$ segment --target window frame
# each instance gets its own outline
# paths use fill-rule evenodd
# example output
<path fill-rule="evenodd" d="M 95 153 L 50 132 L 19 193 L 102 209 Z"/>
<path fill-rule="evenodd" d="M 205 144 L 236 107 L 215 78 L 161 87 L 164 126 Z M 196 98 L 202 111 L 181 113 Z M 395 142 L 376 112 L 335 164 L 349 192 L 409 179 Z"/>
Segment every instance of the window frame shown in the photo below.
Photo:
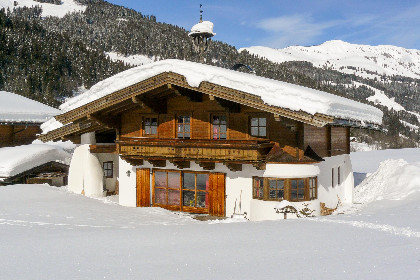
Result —
<path fill-rule="evenodd" d="M 219 113 L 215 112 L 215 113 L 210 114 L 210 139 L 215 140 L 227 140 L 228 138 L 228 114 L 227 114 L 224 112 Z M 213 123 L 213 119 L 215 116 L 224 117 L 226 122 L 225 127 L 226 125 L 226 132 L 224 133 L 226 137 L 224 138 L 220 138 L 220 135 L 223 133 L 220 133 L 220 129 L 217 138 L 214 138 L 215 132 L 214 134 L 214 130 L 215 124 Z M 217 124 L 216 126 L 221 126 L 221 124 Z"/>
<path fill-rule="evenodd" d="M 177 139 L 192 139 L 192 114 L 190 113 L 180 113 L 176 114 L 176 118 L 175 135 L 176 133 L 175 138 Z M 183 131 L 181 132 L 183 136 L 181 137 L 179 137 L 179 133 L 178 129 L 180 124 L 179 122 L 179 118 L 182 117 L 184 118 L 187 117 L 189 118 L 189 124 L 188 122 L 189 128 L 189 137 L 187 138 L 185 136 L 185 123 L 182 123 Z"/>
<path fill-rule="evenodd" d="M 114 174 L 113 170 L 114 166 L 114 162 L 112 161 L 106 161 L 105 163 L 104 161 L 102 165 L 103 169 L 103 174 L 105 178 L 111 178 L 115 177 L 112 175 Z M 109 165 L 110 163 L 111 167 L 111 168 L 105 167 Z M 108 174 L 107 171 L 111 173 L 111 175 Z"/>
<path fill-rule="evenodd" d="M 249 134 L 251 137 L 264 138 L 268 138 L 268 118 L 265 116 L 254 115 L 249 117 Z M 253 135 L 252 132 L 252 128 L 255 127 L 257 128 L 258 135 Z M 252 123 L 252 119 L 256 119 L 258 120 L 258 124 L 257 126 L 253 126 Z M 260 135 L 260 128 L 263 127 L 265 128 L 265 135 Z M 260 119 L 265 119 L 265 126 L 261 126 L 260 123 Z"/>
<path fill-rule="evenodd" d="M 253 184 L 253 189 L 252 191 L 253 199 L 256 199 L 266 201 L 278 201 L 287 200 L 293 202 L 298 202 L 316 200 L 318 197 L 318 177 L 290 178 L 286 178 L 264 177 L 252 176 Z M 283 198 L 270 198 L 270 181 L 283 181 Z M 292 181 L 297 181 L 296 198 L 292 199 Z M 303 198 L 299 198 L 299 181 L 303 181 Z M 263 182 L 263 187 L 257 185 L 257 181 Z"/>
<path fill-rule="evenodd" d="M 142 126 L 141 124 L 142 131 L 142 135 L 143 137 L 158 138 L 159 120 L 159 116 L 157 115 L 143 115 L 142 118 Z M 150 133 L 146 133 L 146 119 L 156 119 L 156 133 L 154 134 Z M 150 127 L 155 127 L 151 125 L 150 125 Z"/>

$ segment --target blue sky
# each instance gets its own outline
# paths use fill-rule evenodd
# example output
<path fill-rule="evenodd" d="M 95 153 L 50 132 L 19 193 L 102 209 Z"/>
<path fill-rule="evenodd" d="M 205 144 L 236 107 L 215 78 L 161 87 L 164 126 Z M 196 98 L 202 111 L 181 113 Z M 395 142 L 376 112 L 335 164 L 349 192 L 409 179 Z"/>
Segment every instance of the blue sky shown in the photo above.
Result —
<path fill-rule="evenodd" d="M 292 45 L 303 45 L 307 46 L 320 44 L 328 40 L 338 39 L 352 43 L 358 44 L 381 45 L 379 44 L 394 45 L 409 48 L 420 49 L 420 1 L 406 0 L 393 1 L 387 0 L 291 0 L 223 0 L 204 1 L 188 0 L 165 1 L 161 0 L 148 1 L 142 0 L 107 0 L 112 3 L 135 9 L 146 15 L 152 14 L 157 17 L 157 21 L 169 23 L 183 27 L 188 30 L 199 20 L 199 3 L 203 4 L 204 14 L 204 20 L 211 20 L 215 25 L 214 30 L 217 34 L 213 39 L 228 43 L 238 48 L 259 45 L 277 48 L 282 48 Z"/>

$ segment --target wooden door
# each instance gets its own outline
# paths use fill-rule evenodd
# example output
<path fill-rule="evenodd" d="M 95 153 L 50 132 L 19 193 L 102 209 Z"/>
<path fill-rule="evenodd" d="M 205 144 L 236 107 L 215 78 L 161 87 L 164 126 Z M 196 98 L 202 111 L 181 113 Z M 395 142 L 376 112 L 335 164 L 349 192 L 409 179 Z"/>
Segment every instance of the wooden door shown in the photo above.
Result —
<path fill-rule="evenodd" d="M 140 168 L 136 170 L 136 206 L 139 207 L 149 207 L 150 205 L 150 169 L 140 169 Z"/>
<path fill-rule="evenodd" d="M 225 216 L 225 173 L 210 173 L 209 184 L 209 214 L 215 216 Z"/>

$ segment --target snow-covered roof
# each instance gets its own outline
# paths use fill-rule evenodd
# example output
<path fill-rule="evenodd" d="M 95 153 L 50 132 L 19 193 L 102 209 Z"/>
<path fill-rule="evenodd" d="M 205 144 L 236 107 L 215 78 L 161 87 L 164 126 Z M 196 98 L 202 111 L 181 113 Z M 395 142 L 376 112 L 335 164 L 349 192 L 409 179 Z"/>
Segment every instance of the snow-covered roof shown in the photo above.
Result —
<path fill-rule="evenodd" d="M 91 89 L 80 95 L 72 98 L 59 107 L 63 112 L 67 112 L 112 93 L 145 80 L 159 74 L 166 72 L 173 72 L 184 76 L 188 84 L 192 87 L 198 88 L 201 82 L 205 81 L 223 86 L 229 88 L 260 96 L 266 104 L 296 111 L 302 111 L 314 115 L 317 113 L 334 117 L 338 119 L 345 119 L 357 121 L 364 123 L 382 124 L 382 112 L 375 107 L 321 91 L 288 83 L 213 66 L 186 61 L 170 59 L 144 65 L 124 71 L 102 81 L 91 87 Z"/>
<path fill-rule="evenodd" d="M 60 113 L 60 110 L 54 108 L 41 103 L 16 94 L 4 91 L 0 91 L 0 122 L 35 123 L 42 123 L 46 121 L 52 117 Z"/>
<path fill-rule="evenodd" d="M 203 21 L 196 24 L 191 28 L 191 33 L 190 31 L 189 36 L 196 34 L 201 34 L 205 33 L 210 34 L 213 36 L 217 34 L 213 32 L 213 29 L 214 25 L 212 22 L 208 21 Z"/>
<path fill-rule="evenodd" d="M 58 146 L 54 145 L 40 144 L 31 144 L 29 145 L 25 145 L 13 147 L 8 147 L 0 148 L 0 182 L 4 178 L 11 177 L 36 167 L 52 161 L 56 161 L 68 164 L 71 157 L 71 155 Z"/>

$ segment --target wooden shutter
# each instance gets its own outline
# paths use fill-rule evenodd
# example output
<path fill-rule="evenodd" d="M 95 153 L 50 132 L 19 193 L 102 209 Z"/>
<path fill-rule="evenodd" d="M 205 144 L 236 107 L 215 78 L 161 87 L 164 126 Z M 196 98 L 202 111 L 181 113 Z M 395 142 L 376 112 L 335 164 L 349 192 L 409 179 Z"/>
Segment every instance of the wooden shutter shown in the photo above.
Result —
<path fill-rule="evenodd" d="M 210 173 L 209 184 L 210 185 L 209 192 L 209 214 L 215 216 L 225 216 L 225 173 Z"/>
<path fill-rule="evenodd" d="M 150 169 L 137 169 L 136 172 L 136 206 L 139 207 L 149 207 L 150 205 Z"/>

